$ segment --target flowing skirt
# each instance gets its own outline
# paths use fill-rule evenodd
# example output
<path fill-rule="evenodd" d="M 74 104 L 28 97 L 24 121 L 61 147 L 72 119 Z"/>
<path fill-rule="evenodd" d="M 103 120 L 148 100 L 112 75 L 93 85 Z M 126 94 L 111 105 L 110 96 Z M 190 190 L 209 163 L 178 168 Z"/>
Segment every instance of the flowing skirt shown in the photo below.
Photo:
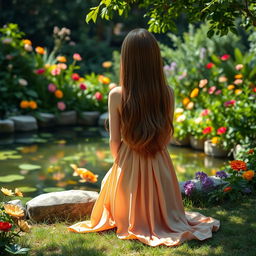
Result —
<path fill-rule="evenodd" d="M 217 231 L 220 225 L 219 221 L 211 217 L 207 217 L 197 212 L 185 212 L 177 178 L 171 159 L 166 147 L 163 151 L 158 152 L 154 158 L 146 158 L 140 155 L 131 149 L 122 141 L 116 160 L 113 165 L 102 180 L 100 192 L 92 210 L 90 220 L 80 222 L 68 227 L 69 231 L 80 233 L 97 232 L 117 227 L 116 234 L 119 239 L 137 239 L 146 244 L 152 246 L 157 246 L 161 244 L 172 246 L 178 245 L 187 240 L 195 239 L 200 240 L 204 240 L 212 237 L 212 231 Z"/>

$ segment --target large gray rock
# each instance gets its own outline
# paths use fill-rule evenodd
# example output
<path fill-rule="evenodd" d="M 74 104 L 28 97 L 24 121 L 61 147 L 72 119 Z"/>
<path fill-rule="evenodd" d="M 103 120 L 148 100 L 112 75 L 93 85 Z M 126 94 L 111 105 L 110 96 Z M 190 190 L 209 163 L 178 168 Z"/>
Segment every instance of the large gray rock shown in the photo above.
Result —
<path fill-rule="evenodd" d="M 195 137 L 191 136 L 190 137 L 190 143 L 191 147 L 197 150 L 205 151 L 204 150 L 204 145 L 205 139 L 196 139 Z"/>
<path fill-rule="evenodd" d="M 215 144 L 211 143 L 211 140 L 206 140 L 204 143 L 204 150 L 205 154 L 210 156 L 217 157 L 227 157 L 227 156 L 229 152 L 228 150 L 225 150 L 221 148 L 218 144 Z"/>
<path fill-rule="evenodd" d="M 108 112 L 101 114 L 98 121 L 98 125 L 101 126 L 105 126 L 105 122 L 108 118 Z"/>
<path fill-rule="evenodd" d="M 26 208 L 28 216 L 32 221 L 39 222 L 45 221 L 50 223 L 61 220 L 79 220 L 87 215 L 90 215 L 92 209 L 95 202 L 98 197 L 98 192 L 93 191 L 71 190 L 67 190 L 69 191 L 53 192 L 39 195 L 26 203 Z"/>
<path fill-rule="evenodd" d="M 3 133 L 13 133 L 15 131 L 14 122 L 15 121 L 8 119 L 4 119 L 6 120 L 0 120 L 0 134 Z"/>
<path fill-rule="evenodd" d="M 38 113 L 38 123 L 40 127 L 50 127 L 55 125 L 56 123 L 56 116 L 54 114 L 48 113 Z"/>
<path fill-rule="evenodd" d="M 79 116 L 78 123 L 83 125 L 90 126 L 96 126 L 100 115 L 100 112 L 98 111 L 83 111 L 85 112 L 81 112 Z"/>
<path fill-rule="evenodd" d="M 63 112 L 58 115 L 57 115 L 56 119 L 57 117 L 57 124 L 60 125 L 75 125 L 77 122 L 77 115 L 76 111 L 72 111 L 74 110 L 70 111 L 67 111 Z"/>
<path fill-rule="evenodd" d="M 15 128 L 15 131 L 30 131 L 37 130 L 38 128 L 36 119 L 32 116 L 20 115 L 22 116 L 14 116 L 9 119 L 13 120 Z"/>

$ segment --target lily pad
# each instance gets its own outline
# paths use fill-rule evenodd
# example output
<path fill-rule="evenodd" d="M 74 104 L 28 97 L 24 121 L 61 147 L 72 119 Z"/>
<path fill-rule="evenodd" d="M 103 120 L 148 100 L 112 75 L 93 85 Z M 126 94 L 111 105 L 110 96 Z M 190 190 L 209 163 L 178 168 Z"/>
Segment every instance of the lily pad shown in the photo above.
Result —
<path fill-rule="evenodd" d="M 43 189 L 43 191 L 48 193 L 49 192 L 54 192 L 63 191 L 66 189 L 59 187 L 47 187 Z"/>
<path fill-rule="evenodd" d="M 38 165 L 26 164 L 22 164 L 18 166 L 20 167 L 18 168 L 25 170 L 34 170 L 39 169 L 42 167 Z"/>
<path fill-rule="evenodd" d="M 33 192 L 37 191 L 37 188 L 33 187 L 23 186 L 25 187 L 19 187 L 19 188 L 22 193 L 26 193 Z"/>
<path fill-rule="evenodd" d="M 25 177 L 20 175 L 14 174 L 10 174 L 12 175 L 0 176 L 0 182 L 11 182 L 19 180 L 23 180 Z"/>
<path fill-rule="evenodd" d="M 7 157 L 9 158 L 7 159 L 21 159 L 23 157 L 20 155 L 12 155 Z"/>

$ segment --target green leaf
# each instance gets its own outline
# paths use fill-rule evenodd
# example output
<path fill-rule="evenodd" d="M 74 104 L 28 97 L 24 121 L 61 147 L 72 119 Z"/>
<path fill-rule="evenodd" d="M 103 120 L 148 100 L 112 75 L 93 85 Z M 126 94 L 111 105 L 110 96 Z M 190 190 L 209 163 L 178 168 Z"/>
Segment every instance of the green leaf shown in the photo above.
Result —
<path fill-rule="evenodd" d="M 28 170 L 29 171 L 30 170 L 34 170 L 39 169 L 42 167 L 38 165 L 26 164 L 22 164 L 18 166 L 20 167 L 19 168 L 23 170 Z"/>
<path fill-rule="evenodd" d="M 11 175 L 1 176 L 0 177 L 0 181 L 3 182 L 11 182 L 19 180 L 23 180 L 25 177 L 20 175 L 12 174 Z"/>
<path fill-rule="evenodd" d="M 47 193 L 52 192 L 65 191 L 65 189 L 64 188 L 56 187 L 47 187 L 42 190 Z"/>
<path fill-rule="evenodd" d="M 238 48 L 235 48 L 234 52 L 236 60 L 238 63 L 242 63 L 243 61 L 243 56 L 241 52 Z"/>

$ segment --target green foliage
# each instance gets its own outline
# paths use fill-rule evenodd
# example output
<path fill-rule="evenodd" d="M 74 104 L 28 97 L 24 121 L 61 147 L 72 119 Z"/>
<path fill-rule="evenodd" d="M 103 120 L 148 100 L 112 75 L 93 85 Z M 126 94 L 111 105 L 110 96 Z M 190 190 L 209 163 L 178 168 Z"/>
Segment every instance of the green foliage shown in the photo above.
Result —
<path fill-rule="evenodd" d="M 235 0 L 181 0 L 177 1 L 159 0 L 154 1 L 146 0 L 141 1 L 135 0 L 130 1 L 114 0 L 101 0 L 98 5 L 98 6 L 91 8 L 86 18 L 86 22 L 93 20 L 95 23 L 98 16 L 107 20 L 112 19 L 115 12 L 119 15 L 127 15 L 134 4 L 136 4 L 145 10 L 144 17 L 148 18 L 149 31 L 157 33 L 163 33 L 169 30 L 175 31 L 176 27 L 175 21 L 180 15 L 185 14 L 189 21 L 190 22 L 209 21 L 211 25 L 208 30 L 207 37 L 211 37 L 215 34 L 223 36 L 228 34 L 230 32 L 237 33 L 236 23 L 236 19 L 241 17 L 241 25 L 246 29 L 252 26 L 256 26 L 256 7 L 254 1 L 247 0 L 243 1 Z"/>

